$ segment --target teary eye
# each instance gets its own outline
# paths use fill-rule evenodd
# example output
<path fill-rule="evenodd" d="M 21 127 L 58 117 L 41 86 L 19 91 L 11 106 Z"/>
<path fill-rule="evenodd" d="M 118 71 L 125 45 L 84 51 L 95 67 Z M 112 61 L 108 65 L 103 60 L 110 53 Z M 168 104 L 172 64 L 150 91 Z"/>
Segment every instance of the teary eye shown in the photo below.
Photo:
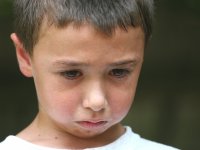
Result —
<path fill-rule="evenodd" d="M 125 69 L 112 69 L 109 73 L 109 75 L 113 76 L 117 78 L 122 78 L 127 76 L 130 72 L 129 70 Z"/>
<path fill-rule="evenodd" d="M 78 78 L 83 75 L 82 74 L 80 71 L 76 70 L 71 70 L 67 71 L 61 72 L 62 76 L 63 76 L 68 79 L 71 80 L 73 80 Z"/>

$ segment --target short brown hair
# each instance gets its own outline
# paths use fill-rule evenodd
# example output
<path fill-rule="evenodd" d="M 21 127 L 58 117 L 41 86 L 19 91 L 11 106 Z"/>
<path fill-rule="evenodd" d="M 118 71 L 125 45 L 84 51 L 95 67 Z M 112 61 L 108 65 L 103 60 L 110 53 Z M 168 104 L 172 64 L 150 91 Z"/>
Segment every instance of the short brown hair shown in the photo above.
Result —
<path fill-rule="evenodd" d="M 38 38 L 40 27 L 45 17 L 47 20 L 49 25 L 54 25 L 59 28 L 65 27 L 67 25 L 72 22 L 78 25 L 80 25 L 84 22 L 91 24 L 97 29 L 106 34 L 111 35 L 114 30 L 119 27 L 125 30 L 130 26 L 134 27 L 141 26 L 145 34 L 145 38 L 146 44 L 149 39 L 152 32 L 153 5 L 153 0 L 15 0 L 14 3 L 15 26 L 14 27 L 16 33 L 20 39 L 28 53 L 32 54 L 33 49 L 38 40 Z"/>

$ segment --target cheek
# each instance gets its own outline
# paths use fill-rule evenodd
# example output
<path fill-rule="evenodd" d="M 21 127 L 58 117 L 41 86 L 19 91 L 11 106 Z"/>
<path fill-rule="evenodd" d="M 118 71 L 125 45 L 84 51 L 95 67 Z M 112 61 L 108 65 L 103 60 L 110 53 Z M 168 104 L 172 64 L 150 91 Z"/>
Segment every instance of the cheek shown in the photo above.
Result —
<path fill-rule="evenodd" d="M 137 84 L 137 77 L 134 77 L 122 86 L 120 87 L 112 88 L 115 89 L 111 92 L 112 94 L 110 96 L 110 103 L 112 111 L 112 113 L 114 116 L 114 118 L 122 119 L 126 116 L 128 112 L 131 107 L 132 103 L 133 103 L 136 90 Z"/>
<path fill-rule="evenodd" d="M 110 103 L 112 111 L 112 115 L 113 114 L 115 119 L 119 118 L 118 119 L 120 120 L 124 118 L 127 114 L 129 110 L 130 109 L 133 102 L 135 93 L 135 89 L 131 88 L 130 90 L 130 88 L 125 90 L 120 90 L 120 89 L 118 90 L 114 93 L 113 94 L 111 99 L 112 99 L 111 103 Z"/>
<path fill-rule="evenodd" d="M 49 116 L 51 118 L 57 122 L 64 123 L 64 124 L 68 122 L 69 121 L 73 120 L 74 116 L 75 118 L 76 111 L 78 108 L 78 101 L 77 96 L 73 93 L 68 92 L 65 94 L 57 92 L 55 92 L 51 94 L 51 98 L 50 96 L 48 100 L 47 98 L 45 103 L 46 112 Z"/>
<path fill-rule="evenodd" d="M 115 95 L 114 100 L 111 104 L 112 114 L 114 114 L 114 118 L 119 118 L 123 119 L 127 114 L 132 104 L 134 98 L 133 93 L 134 92 L 130 93 L 120 92 L 120 93 Z"/>
<path fill-rule="evenodd" d="M 80 94 L 78 94 L 78 92 L 74 90 L 66 89 L 66 88 L 63 84 L 61 85 L 55 81 L 53 80 L 49 81 L 44 84 L 40 85 L 41 86 L 36 88 L 39 89 L 38 94 L 39 104 L 40 110 L 49 115 L 49 117 L 53 118 L 54 120 L 61 121 L 67 121 L 67 117 L 68 119 L 72 117 L 79 106 L 78 101 L 79 103 L 80 98 Z"/>

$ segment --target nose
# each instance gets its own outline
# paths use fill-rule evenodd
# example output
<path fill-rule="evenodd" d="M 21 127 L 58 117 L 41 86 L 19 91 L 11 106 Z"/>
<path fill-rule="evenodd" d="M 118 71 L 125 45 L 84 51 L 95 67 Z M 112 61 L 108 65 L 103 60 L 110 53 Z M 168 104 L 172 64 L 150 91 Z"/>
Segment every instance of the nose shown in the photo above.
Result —
<path fill-rule="evenodd" d="M 104 109 L 105 109 L 106 105 L 107 105 L 107 101 L 106 96 L 104 91 L 105 91 L 102 86 L 100 82 L 91 82 L 93 83 L 89 83 L 89 85 L 85 87 L 85 96 L 83 100 L 83 106 L 84 108 L 88 108 L 96 112 L 100 111 Z"/>

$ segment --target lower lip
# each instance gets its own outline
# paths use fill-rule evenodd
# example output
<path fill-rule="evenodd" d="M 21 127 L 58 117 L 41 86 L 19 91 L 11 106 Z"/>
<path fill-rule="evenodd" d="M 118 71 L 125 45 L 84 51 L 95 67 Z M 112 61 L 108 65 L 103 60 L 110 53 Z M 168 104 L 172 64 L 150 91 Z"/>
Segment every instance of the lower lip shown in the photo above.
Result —
<path fill-rule="evenodd" d="M 99 128 L 105 126 L 105 124 L 108 122 L 106 121 L 93 122 L 87 121 L 82 121 L 77 123 L 84 128 L 90 128 L 88 129 Z"/>

